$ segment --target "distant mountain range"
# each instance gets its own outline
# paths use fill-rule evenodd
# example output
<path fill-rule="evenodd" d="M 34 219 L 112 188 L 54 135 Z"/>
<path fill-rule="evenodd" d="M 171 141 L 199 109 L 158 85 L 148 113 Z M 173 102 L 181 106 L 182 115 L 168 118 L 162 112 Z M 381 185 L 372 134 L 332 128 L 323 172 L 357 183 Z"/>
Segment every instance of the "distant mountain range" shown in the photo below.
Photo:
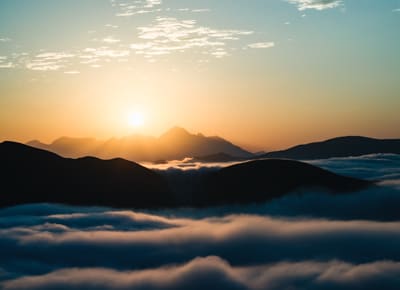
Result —
<path fill-rule="evenodd" d="M 400 154 L 400 139 L 379 139 L 357 136 L 348 136 L 346 137 L 340 137 L 331 139 L 324 141 L 295 146 L 285 150 L 270 152 L 256 157 L 259 158 L 284 158 L 300 160 L 325 159 L 326 158 L 341 157 L 360 156 L 369 154 L 384 153 Z"/>
<path fill-rule="evenodd" d="M 113 138 L 106 141 L 102 141 L 91 138 L 77 138 L 63 137 L 56 140 L 50 144 L 45 144 L 35 140 L 27 143 L 27 145 L 46 150 L 56 153 L 64 157 L 72 157 L 74 158 L 88 156 L 92 156 L 104 159 L 114 158 L 118 157 L 133 161 L 179 160 L 187 157 L 202 156 L 206 156 L 222 152 L 235 158 L 252 158 L 253 154 L 217 136 L 211 137 L 207 137 L 201 134 L 192 134 L 182 128 L 174 127 L 159 137 L 158 138 L 139 135 L 134 135 L 119 139 Z"/>
<path fill-rule="evenodd" d="M 189 191 L 184 187 L 173 188 L 167 175 L 143 167 L 136 163 L 121 159 L 105 160 L 89 157 L 74 159 L 64 158 L 50 152 L 14 142 L 2 142 L 0 146 L 0 174 L 1 178 L 0 189 L 1 194 L 0 203 L 1 207 L 27 203 L 61 203 L 79 205 L 89 205 L 131 208 L 163 208 L 185 206 L 193 207 L 262 202 L 304 189 L 322 189 L 334 193 L 348 192 L 361 189 L 371 185 L 371 182 L 338 175 L 306 163 L 289 160 L 261 160 L 251 161 L 216 170 L 203 174 L 199 174 L 196 183 L 192 174 L 181 173 L 186 180 L 182 183 L 190 187 Z"/>
<path fill-rule="evenodd" d="M 75 158 L 88 156 L 92 156 L 104 159 L 121 158 L 138 162 L 143 161 L 164 162 L 168 160 L 181 160 L 187 157 L 192 157 L 195 162 L 226 162 L 265 158 L 283 158 L 299 160 L 324 159 L 324 158 L 358 156 L 377 153 L 387 153 L 400 154 L 400 139 L 379 139 L 357 136 L 338 137 L 324 141 L 299 145 L 283 150 L 260 154 L 249 152 L 230 142 L 217 136 L 207 137 L 201 134 L 192 134 L 180 127 L 174 127 L 158 138 L 139 135 L 134 135 L 122 138 L 113 138 L 105 141 L 97 140 L 93 138 L 78 138 L 62 137 L 49 144 L 45 144 L 38 141 L 29 141 L 27 145 L 53 152 L 65 157 Z"/>

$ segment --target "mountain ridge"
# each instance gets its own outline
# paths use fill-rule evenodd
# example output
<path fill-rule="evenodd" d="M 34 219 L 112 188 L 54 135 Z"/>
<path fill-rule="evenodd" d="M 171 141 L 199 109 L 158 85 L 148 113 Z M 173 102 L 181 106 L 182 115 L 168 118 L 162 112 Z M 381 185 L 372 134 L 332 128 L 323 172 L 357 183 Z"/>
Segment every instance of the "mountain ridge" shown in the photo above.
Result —
<path fill-rule="evenodd" d="M 119 157 L 132 161 L 178 160 L 188 157 L 200 156 L 204 156 L 222 152 L 236 157 L 247 158 L 253 157 L 253 154 L 220 137 L 216 136 L 207 137 L 202 134 L 192 134 L 182 127 L 175 126 L 158 137 L 152 137 L 141 135 L 135 135 L 119 138 L 113 138 L 106 140 L 99 140 L 92 138 L 81 138 L 61 137 L 56 139 L 48 145 L 37 140 L 33 140 L 26 143 L 27 145 L 51 151 L 65 157 L 74 157 L 93 156 L 104 159 Z"/>
<path fill-rule="evenodd" d="M 257 158 L 285 158 L 299 160 L 326 159 L 326 158 L 358 156 L 381 153 L 387 153 L 400 154 L 400 139 L 382 139 L 360 136 L 341 136 L 321 141 L 313 142 L 294 146 L 287 149 L 269 152 L 268 153 L 257 156 Z"/>
<path fill-rule="evenodd" d="M 0 175 L 2 179 L 0 186 L 0 207 L 29 203 L 58 203 L 78 205 L 107 206 L 126 208 L 156 208 L 197 207 L 264 202 L 290 194 L 304 188 L 320 188 L 331 193 L 345 193 L 369 187 L 373 182 L 338 175 L 315 166 L 298 161 L 273 159 L 250 161 L 210 171 L 204 175 L 200 169 L 196 175 L 181 173 L 180 187 L 174 187 L 174 177 L 168 175 L 168 170 L 163 172 L 152 170 L 136 163 L 119 158 L 104 160 L 93 157 L 85 157 L 76 159 L 66 158 L 45 150 L 14 142 L 2 142 L 0 146 Z"/>

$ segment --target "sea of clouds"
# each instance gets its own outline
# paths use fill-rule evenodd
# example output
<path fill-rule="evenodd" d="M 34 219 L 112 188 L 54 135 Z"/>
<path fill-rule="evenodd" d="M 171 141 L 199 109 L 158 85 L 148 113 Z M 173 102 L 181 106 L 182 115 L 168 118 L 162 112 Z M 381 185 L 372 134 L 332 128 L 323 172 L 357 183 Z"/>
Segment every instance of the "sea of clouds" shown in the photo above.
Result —
<path fill-rule="evenodd" d="M 322 192 L 299 192 L 264 204 L 241 206 L 153 211 L 115 210 L 110 208 L 90 207 L 74 207 L 50 204 L 23 205 L 9 208 L 0 209 L 0 289 L 300 289 L 400 289 L 400 155 L 379 154 L 359 157 L 309 161 L 314 164 L 340 174 L 380 181 L 377 186 L 367 190 L 345 195 L 332 195 Z M 171 174 L 171 169 L 166 169 L 165 174 Z"/>

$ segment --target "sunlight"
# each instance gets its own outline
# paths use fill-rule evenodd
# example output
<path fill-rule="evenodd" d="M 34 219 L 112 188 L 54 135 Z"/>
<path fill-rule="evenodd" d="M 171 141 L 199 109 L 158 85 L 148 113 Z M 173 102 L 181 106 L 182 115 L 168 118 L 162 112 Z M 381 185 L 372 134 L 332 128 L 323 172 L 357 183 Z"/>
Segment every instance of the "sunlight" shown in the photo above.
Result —
<path fill-rule="evenodd" d="M 144 126 L 145 122 L 145 117 L 143 113 L 138 111 L 139 112 L 134 112 L 129 115 L 128 118 L 128 122 L 130 126 L 135 127 L 140 127 Z"/>

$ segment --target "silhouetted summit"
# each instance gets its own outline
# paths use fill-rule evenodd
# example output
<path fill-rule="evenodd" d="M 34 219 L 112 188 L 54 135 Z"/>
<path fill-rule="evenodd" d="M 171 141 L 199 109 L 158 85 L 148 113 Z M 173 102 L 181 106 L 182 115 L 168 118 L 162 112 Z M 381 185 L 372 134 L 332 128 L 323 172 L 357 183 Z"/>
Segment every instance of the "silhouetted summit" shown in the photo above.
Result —
<path fill-rule="evenodd" d="M 179 160 L 187 157 L 202 156 L 214 154 L 221 152 L 234 156 L 245 158 L 253 157 L 253 154 L 219 137 L 207 137 L 201 134 L 192 134 L 180 127 L 174 127 L 169 130 L 158 138 L 140 135 L 136 135 L 120 138 L 114 138 L 104 141 L 98 140 L 91 138 L 73 138 L 63 137 L 56 140 L 50 144 L 45 144 L 36 140 L 26 143 L 29 145 L 38 148 L 51 151 L 66 157 L 75 157 L 93 156 L 105 159 L 116 158 L 118 157 L 133 161 Z"/>
<path fill-rule="evenodd" d="M 191 137 L 192 134 L 191 134 L 185 129 L 181 127 L 176 126 L 171 128 L 160 136 L 159 139 L 164 140 L 172 141 L 173 140 L 181 138 L 186 138 Z"/>
<path fill-rule="evenodd" d="M 379 153 L 387 153 L 400 154 L 400 139 L 379 139 L 357 136 L 348 136 L 346 137 L 340 137 L 324 141 L 295 146 L 286 150 L 271 152 L 259 156 L 259 158 L 285 158 L 302 160 L 313 159 L 320 159 L 336 157 L 343 157 L 358 156 Z"/>
<path fill-rule="evenodd" d="M 120 207 L 155 207 L 168 205 L 171 201 L 172 197 L 167 183 L 162 176 L 150 170 L 135 163 L 121 159 L 103 160 L 91 157 L 76 159 L 69 159 L 63 158 L 53 153 L 13 142 L 2 142 L 0 146 L 0 158 L 1 190 L 2 194 L 0 205 L 4 206 L 23 203 L 47 202 L 86 205 L 104 205 Z"/>

